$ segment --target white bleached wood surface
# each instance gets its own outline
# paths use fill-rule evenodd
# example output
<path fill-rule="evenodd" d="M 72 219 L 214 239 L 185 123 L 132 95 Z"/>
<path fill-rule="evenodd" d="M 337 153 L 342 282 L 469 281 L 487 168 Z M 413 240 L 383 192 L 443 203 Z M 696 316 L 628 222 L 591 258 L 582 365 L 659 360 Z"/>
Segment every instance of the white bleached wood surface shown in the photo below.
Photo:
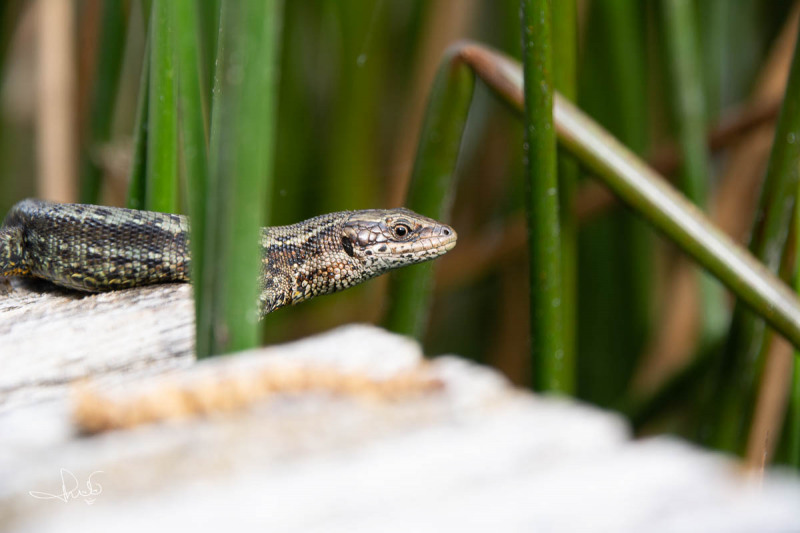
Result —
<path fill-rule="evenodd" d="M 669 438 L 631 441 L 626 424 L 615 415 L 569 401 L 542 398 L 513 388 L 494 371 L 448 356 L 425 363 L 417 343 L 370 326 L 349 326 L 297 342 L 196 364 L 190 359 L 191 335 L 192 314 L 189 287 L 169 286 L 80 299 L 62 293 L 20 292 L 10 302 L 0 296 L 0 377 L 4 394 L 0 399 L 0 531 L 132 531 L 157 530 L 350 532 L 355 531 L 534 531 L 769 532 L 800 531 L 800 481 L 773 471 L 760 481 L 747 481 L 733 461 Z M 87 436 L 79 436 L 72 421 L 71 378 L 93 376 L 101 403 L 133 401 L 140 394 L 182 386 L 207 385 L 215 376 L 239 382 L 264 374 L 279 376 L 297 369 L 330 374 L 335 382 L 353 375 L 356 385 L 344 389 L 315 380 L 316 386 L 275 393 L 240 410 Z M 436 390 L 390 398 L 357 392 L 362 379 L 382 380 L 409 374 L 442 383 Z M 62 493 L 60 469 L 71 472 L 85 492 L 89 478 L 96 494 L 63 501 L 32 498 L 30 491 Z M 37 356 L 30 362 L 25 352 L 10 353 L 8 339 Z M 87 318 L 104 321 L 102 333 L 82 325 Z"/>
<path fill-rule="evenodd" d="M 171 284 L 97 294 L 84 294 L 60 289 L 50 284 L 11 279 L 11 287 L 0 286 L 0 371 L 0 412 L 38 400 L 62 398 L 72 382 L 88 377 L 112 380 L 132 381 L 168 370 L 192 365 L 194 346 L 194 314 L 191 287 L 187 284 Z"/>

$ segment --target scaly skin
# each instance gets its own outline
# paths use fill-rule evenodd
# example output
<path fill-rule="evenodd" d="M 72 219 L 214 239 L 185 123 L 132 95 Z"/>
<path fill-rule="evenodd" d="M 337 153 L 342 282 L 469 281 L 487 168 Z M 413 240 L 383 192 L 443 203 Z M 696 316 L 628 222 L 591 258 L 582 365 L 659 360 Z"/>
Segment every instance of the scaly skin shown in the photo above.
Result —
<path fill-rule="evenodd" d="M 127 288 L 157 283 L 190 281 L 191 263 L 188 219 L 180 215 L 78 204 L 59 204 L 29 199 L 18 203 L 12 208 L 0 229 L 0 276 L 25 276 L 41 278 L 74 290 L 96 292 Z M 287 305 L 345 289 L 396 268 L 429 260 L 444 254 L 455 246 L 457 235 L 452 228 L 403 208 L 330 213 L 292 225 L 263 228 L 261 237 L 262 257 L 259 304 L 261 316 Z"/>

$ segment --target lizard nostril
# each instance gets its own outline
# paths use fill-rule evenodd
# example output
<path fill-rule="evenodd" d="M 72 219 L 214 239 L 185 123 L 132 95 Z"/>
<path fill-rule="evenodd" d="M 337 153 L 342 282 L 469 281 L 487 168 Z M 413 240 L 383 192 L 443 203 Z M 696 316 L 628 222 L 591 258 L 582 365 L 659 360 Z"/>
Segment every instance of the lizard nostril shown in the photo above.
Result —
<path fill-rule="evenodd" d="M 452 233 L 451 232 L 449 228 L 443 228 L 442 233 L 444 234 L 442 235 L 448 236 Z"/>

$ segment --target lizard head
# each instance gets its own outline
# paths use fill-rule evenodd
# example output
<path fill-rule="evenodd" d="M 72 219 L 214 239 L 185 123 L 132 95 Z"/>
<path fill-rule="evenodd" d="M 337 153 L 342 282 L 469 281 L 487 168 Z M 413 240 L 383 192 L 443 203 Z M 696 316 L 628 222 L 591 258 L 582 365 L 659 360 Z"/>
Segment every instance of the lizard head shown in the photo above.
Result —
<path fill-rule="evenodd" d="M 342 225 L 341 244 L 343 249 L 347 254 L 361 263 L 367 275 L 371 277 L 393 269 L 433 259 L 444 254 L 456 245 L 457 235 L 453 228 L 430 218 L 425 217 L 405 208 L 382 210 L 368 210 L 353 212 Z"/>
<path fill-rule="evenodd" d="M 343 290 L 394 269 L 436 258 L 455 247 L 457 234 L 451 227 L 403 208 L 396 209 L 341 212 L 322 215 L 294 225 L 265 228 L 261 236 L 265 257 L 261 276 L 262 290 L 260 302 L 261 316 L 286 305 L 299 303 L 313 297 Z"/>

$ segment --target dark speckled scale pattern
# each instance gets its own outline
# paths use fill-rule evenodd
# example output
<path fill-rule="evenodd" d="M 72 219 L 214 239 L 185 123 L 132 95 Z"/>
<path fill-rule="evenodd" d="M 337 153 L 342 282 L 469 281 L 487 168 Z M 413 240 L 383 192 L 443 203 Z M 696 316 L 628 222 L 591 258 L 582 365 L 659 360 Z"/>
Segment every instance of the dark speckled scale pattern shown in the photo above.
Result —
<path fill-rule="evenodd" d="M 71 289 L 96 292 L 174 281 L 188 281 L 191 268 L 188 218 L 179 215 L 79 204 L 58 204 L 36 200 L 25 200 L 13 206 L 0 229 L 0 275 L 39 277 Z M 432 259 L 455 246 L 456 234 L 450 227 L 402 208 L 387 210 L 369 210 L 322 215 L 294 225 L 263 228 L 261 245 L 263 250 L 259 306 L 261 316 L 281 307 L 347 288 L 395 268 Z M 399 225 L 403 235 L 396 234 Z"/>
<path fill-rule="evenodd" d="M 31 276 L 43 278 L 70 289 L 95 292 L 172 281 L 185 281 L 189 280 L 190 262 L 188 248 L 188 223 L 185 216 L 79 204 L 58 204 L 36 200 L 24 200 L 13 207 L 4 221 L 4 226 L 16 232 L 21 231 L 23 253 L 21 261 Z M 5 271 L 3 261 L 8 254 L 0 249 L 0 273 Z"/>

